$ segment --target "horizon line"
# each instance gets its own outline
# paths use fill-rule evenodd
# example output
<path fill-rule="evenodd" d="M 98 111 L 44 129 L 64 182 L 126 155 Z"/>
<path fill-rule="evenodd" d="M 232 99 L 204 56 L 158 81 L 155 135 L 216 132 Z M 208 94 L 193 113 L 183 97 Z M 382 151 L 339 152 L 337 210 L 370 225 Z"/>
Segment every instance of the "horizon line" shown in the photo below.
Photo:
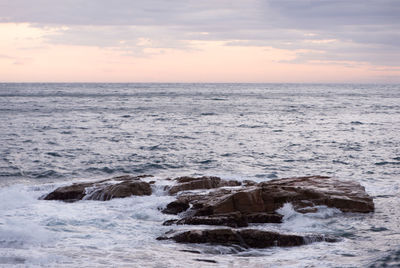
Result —
<path fill-rule="evenodd" d="M 24 81 L 19 82 L 15 81 L 7 82 L 0 81 L 0 84 L 312 84 L 316 85 L 323 84 L 333 84 L 352 85 L 356 84 L 363 85 L 400 85 L 400 82 L 107 82 L 101 81 L 103 82 L 88 81 L 82 82 L 78 81 L 70 82 L 48 82 L 42 81 L 38 82 L 38 81 L 34 82 Z"/>

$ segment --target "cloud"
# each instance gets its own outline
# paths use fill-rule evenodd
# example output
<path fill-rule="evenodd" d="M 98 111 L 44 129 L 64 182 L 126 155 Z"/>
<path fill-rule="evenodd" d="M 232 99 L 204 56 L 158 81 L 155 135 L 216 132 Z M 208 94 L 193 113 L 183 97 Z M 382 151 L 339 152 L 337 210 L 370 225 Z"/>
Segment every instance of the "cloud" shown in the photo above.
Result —
<path fill-rule="evenodd" d="M 268 0 L 225 0 L 217 1 L 173 0 L 169 1 L 153 0 L 140 1 L 120 0 L 66 0 L 62 1 L 44 0 L 29 1 L 25 0 L 0 0 L 0 22 L 27 22 L 37 27 L 59 27 L 58 31 L 48 33 L 45 37 L 48 43 L 106 47 L 117 49 L 137 55 L 144 55 L 146 48 L 162 48 L 193 49 L 187 40 L 226 41 L 228 45 L 265 46 L 293 50 L 305 50 L 310 51 L 299 55 L 295 62 L 322 61 L 352 61 L 367 62 L 377 65 L 399 66 L 400 59 L 400 1 L 396 0 Z"/>

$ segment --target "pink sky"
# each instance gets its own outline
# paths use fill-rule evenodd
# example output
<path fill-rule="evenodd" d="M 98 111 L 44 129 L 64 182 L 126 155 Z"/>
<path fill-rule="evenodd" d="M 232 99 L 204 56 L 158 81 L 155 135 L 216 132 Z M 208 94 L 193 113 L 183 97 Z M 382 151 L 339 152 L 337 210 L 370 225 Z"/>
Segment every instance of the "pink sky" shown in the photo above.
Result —
<path fill-rule="evenodd" d="M 400 83 L 400 64 L 392 63 L 399 56 L 397 49 L 391 52 L 393 56 L 379 52 L 374 46 L 374 42 L 345 39 L 343 33 L 336 36 L 320 29 L 309 29 L 305 26 L 300 29 L 286 27 L 282 32 L 274 28 L 260 29 L 249 19 L 249 24 L 255 29 L 226 29 L 223 17 L 219 26 L 224 29 L 215 32 L 213 27 L 193 23 L 192 28 L 176 25 L 165 27 L 159 24 L 140 25 L 128 21 L 122 25 L 116 25 L 112 22 L 95 24 L 86 23 L 48 22 L 34 21 L 33 11 L 27 15 L 26 22 L 11 18 L 0 17 L 0 53 L 0 82 L 7 82 L 287 82 L 378 83 Z M 194 21 L 189 16 L 186 23 Z"/>

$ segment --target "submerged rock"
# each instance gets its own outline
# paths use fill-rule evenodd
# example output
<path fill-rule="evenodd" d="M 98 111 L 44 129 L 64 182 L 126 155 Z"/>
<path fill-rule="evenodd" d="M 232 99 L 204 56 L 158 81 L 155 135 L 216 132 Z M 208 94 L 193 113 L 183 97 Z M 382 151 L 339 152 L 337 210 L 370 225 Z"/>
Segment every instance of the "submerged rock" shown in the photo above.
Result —
<path fill-rule="evenodd" d="M 69 186 L 59 187 L 52 192 L 42 197 L 41 199 L 48 200 L 61 200 L 67 202 L 73 202 L 84 199 L 87 200 L 97 200 L 104 201 L 116 198 L 128 197 L 134 195 L 151 195 L 152 191 L 149 183 L 140 180 L 140 178 L 147 177 L 149 176 L 135 176 L 125 175 L 95 182 L 75 183 Z"/>
<path fill-rule="evenodd" d="M 275 232 L 264 231 L 253 229 L 241 229 L 237 230 L 233 229 L 213 229 L 207 230 L 193 230 L 175 233 L 169 233 L 164 236 L 157 238 L 159 240 L 171 239 L 179 243 L 204 243 L 217 244 L 229 246 L 234 245 L 239 245 L 245 248 L 264 248 L 276 246 L 283 247 L 287 247 L 298 246 L 311 243 L 324 241 L 329 242 L 335 242 L 335 239 L 321 235 L 314 235 L 304 236 L 289 234 L 282 234 Z"/>

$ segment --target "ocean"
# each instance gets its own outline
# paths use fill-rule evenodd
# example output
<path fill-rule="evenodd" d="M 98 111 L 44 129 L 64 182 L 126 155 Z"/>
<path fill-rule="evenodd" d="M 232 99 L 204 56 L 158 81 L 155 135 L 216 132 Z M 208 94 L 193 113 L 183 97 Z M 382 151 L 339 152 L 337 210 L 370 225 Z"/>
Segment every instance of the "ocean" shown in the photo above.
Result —
<path fill-rule="evenodd" d="M 183 84 L 142 83 L 132 84 L 82 83 L 2 83 L 0 90 L 0 267 L 383 267 L 400 267 L 400 85 L 358 84 Z M 164 192 L 165 179 L 185 175 L 195 176 L 210 175 L 227 179 L 263 181 L 294 176 L 321 175 L 359 182 L 374 199 L 375 212 L 368 214 L 351 214 L 328 208 L 322 209 L 317 213 L 299 214 L 289 207 L 284 210 L 284 224 L 255 224 L 257 228 L 293 233 L 316 233 L 333 235 L 341 240 L 335 243 L 317 243 L 290 248 L 242 249 L 212 245 L 178 244 L 172 241 L 156 241 L 157 237 L 169 230 L 171 226 L 162 226 L 162 222 L 174 217 L 163 214 L 158 210 L 175 199 Z M 139 196 L 102 202 L 89 200 L 72 203 L 38 200 L 41 196 L 60 186 L 75 182 L 108 178 L 123 174 L 151 174 L 157 182 L 153 187 L 153 196 Z M 186 250 L 201 251 L 200 256 Z M 206 259 L 214 262 L 202 262 L 197 259 Z"/>

